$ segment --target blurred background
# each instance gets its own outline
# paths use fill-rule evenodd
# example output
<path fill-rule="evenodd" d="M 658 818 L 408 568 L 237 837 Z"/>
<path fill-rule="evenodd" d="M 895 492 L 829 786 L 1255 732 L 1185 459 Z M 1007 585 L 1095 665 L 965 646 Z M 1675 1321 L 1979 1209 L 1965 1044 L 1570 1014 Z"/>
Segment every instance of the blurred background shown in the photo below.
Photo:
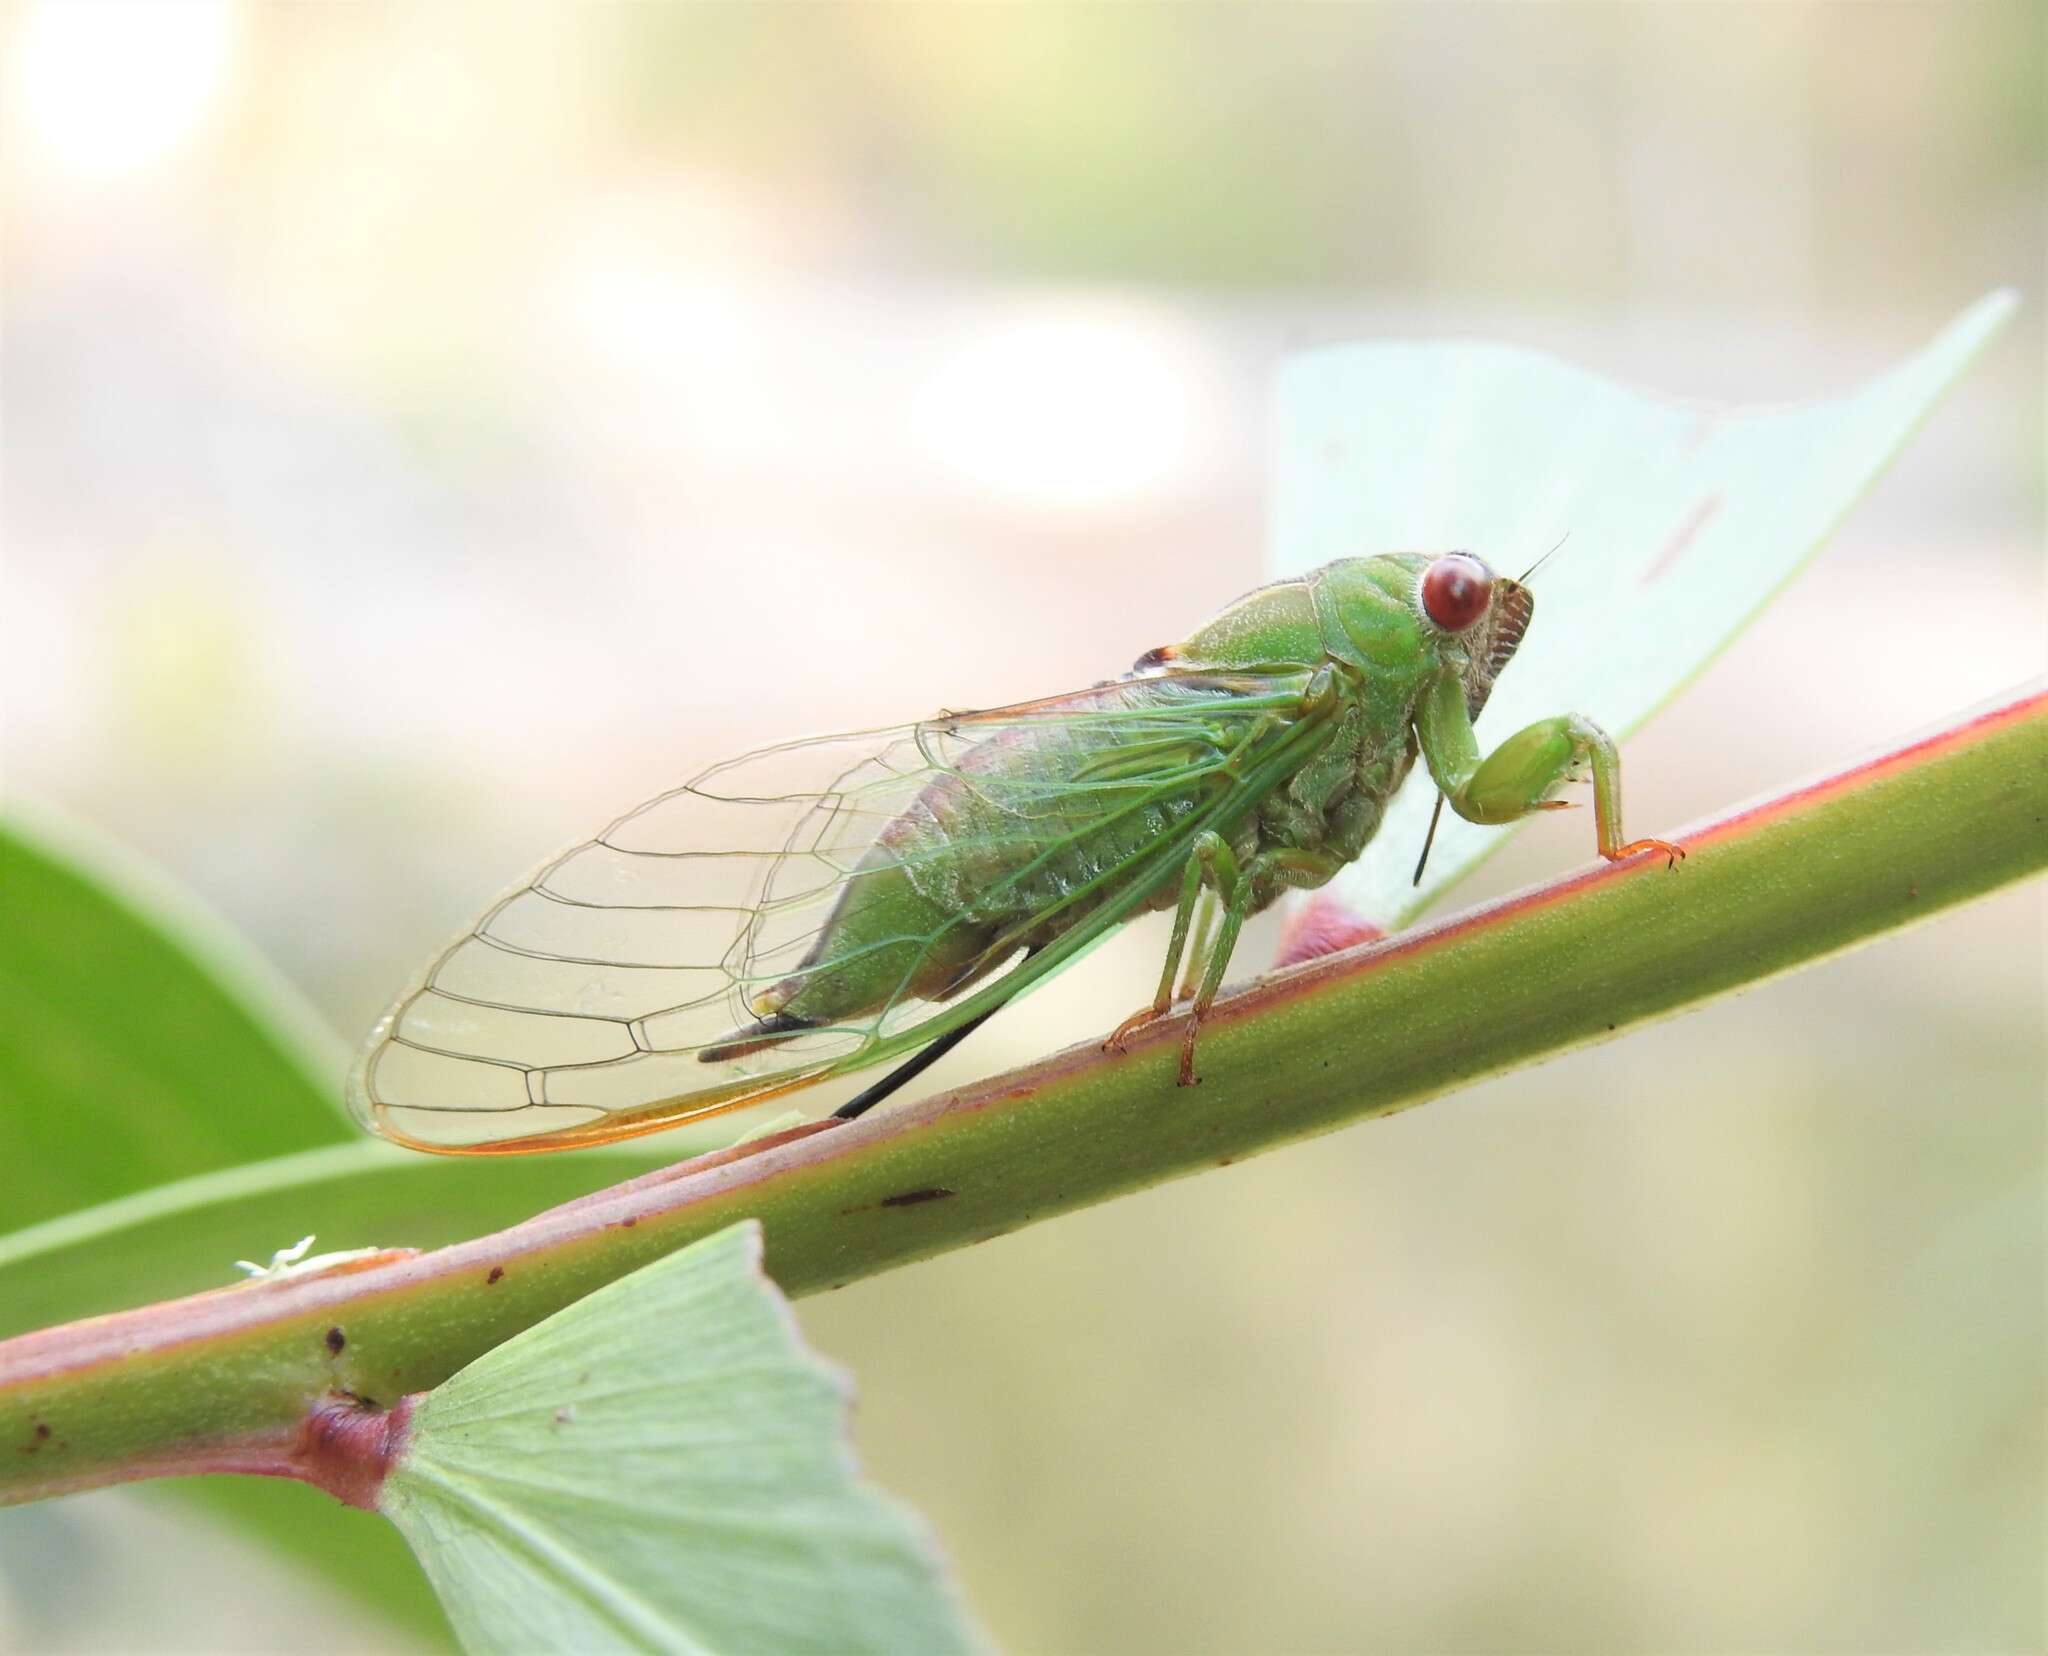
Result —
<path fill-rule="evenodd" d="M 1935 720 L 2043 668 L 2043 329 L 2048 27 L 2039 5 L 415 6 L 49 0 L 4 8 L 4 784 L 139 847 L 255 939 L 352 1043 L 423 956 L 538 857 L 711 760 L 771 738 L 1028 696 L 1102 678 L 1260 579 L 1268 378 L 1290 348 L 1367 334 L 1493 334 L 1684 396 L 1766 402 L 1840 390 L 1907 353 L 1987 287 L 2018 283 L 2026 308 L 1794 589 L 1629 749 L 1631 826 L 1655 833 Z M 2043 1647 L 2048 1298 L 2042 897 L 2037 886 L 1602 1050 L 804 1304 L 809 1335 L 857 1374 L 866 1464 L 933 1521 L 993 1637 L 1012 1650 L 2011 1650 Z M 0 1649 L 397 1649 L 404 1636 L 244 1543 L 119 1492 L 0 1518 Z M 1138 928 L 964 1047 L 942 1076 L 985 1074 L 1104 1028 L 1148 991 L 1162 934 Z M 1585 860 L 1583 821 L 1536 826 L 1471 887 L 1479 895 Z"/>

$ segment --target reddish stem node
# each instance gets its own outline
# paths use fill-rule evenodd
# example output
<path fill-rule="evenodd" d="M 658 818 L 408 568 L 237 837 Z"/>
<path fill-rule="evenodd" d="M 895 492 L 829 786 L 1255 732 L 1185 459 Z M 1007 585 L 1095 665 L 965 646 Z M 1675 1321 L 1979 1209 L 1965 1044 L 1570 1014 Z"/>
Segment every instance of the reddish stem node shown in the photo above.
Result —
<path fill-rule="evenodd" d="M 344 1504 L 375 1511 L 383 1482 L 406 1447 L 410 1417 L 417 1394 L 407 1395 L 387 1410 L 347 1392 L 332 1392 L 309 1412 L 289 1453 L 275 1469 L 275 1475 L 294 1477 L 320 1488 Z"/>

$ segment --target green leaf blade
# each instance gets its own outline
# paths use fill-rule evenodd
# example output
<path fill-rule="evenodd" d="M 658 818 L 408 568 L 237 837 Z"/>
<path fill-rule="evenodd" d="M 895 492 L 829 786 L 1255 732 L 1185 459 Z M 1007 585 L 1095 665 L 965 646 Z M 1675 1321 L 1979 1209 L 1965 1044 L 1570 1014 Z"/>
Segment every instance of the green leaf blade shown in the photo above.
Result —
<path fill-rule="evenodd" d="M 493 1165 L 407 1155 L 358 1139 L 339 1103 L 345 1051 L 294 990 L 221 921 L 134 856 L 52 813 L 12 804 L 0 828 L 0 1134 L 0 1338 L 231 1282 L 237 1257 L 264 1259 L 311 1231 L 329 1248 L 387 1244 L 432 1247 L 484 1233 L 648 1167 L 650 1156 L 603 1153 Z M 446 1639 L 431 1599 L 399 1548 L 378 1549 L 356 1515 L 304 1490 L 268 1480 L 179 1480 L 157 1496 L 202 1509 L 436 1642 Z M 7 1515 L 8 1524 L 33 1524 L 27 1512 Z M 670 1145 L 682 1154 L 711 1140 Z"/>
<path fill-rule="evenodd" d="M 338 1098 L 339 1049 L 292 992 L 220 923 L 129 860 L 72 829 L 16 821 L 0 824 L 0 1125 L 9 1153 L 0 1159 L 0 1231 L 10 1231 L 159 1184 L 341 1140 L 349 1134 Z"/>
<path fill-rule="evenodd" d="M 0 1237 L 0 1340 L 40 1327 L 215 1288 L 236 1279 L 234 1260 L 262 1260 L 310 1232 L 322 1251 L 367 1246 L 437 1247 L 499 1230 L 544 1209 L 606 1187 L 658 1164 L 645 1153 L 615 1150 L 503 1160 L 425 1157 L 365 1139 L 258 1162 L 161 1186 Z M 711 1134 L 677 1134 L 664 1146 L 678 1158 L 720 1142 Z"/>
<path fill-rule="evenodd" d="M 603 1288 L 496 1348 L 419 1401 L 407 1449 L 386 1484 L 382 1504 L 415 1548 L 469 1650 L 958 1651 L 977 1647 L 915 1521 L 859 1481 L 844 1443 L 845 1384 L 802 1348 L 786 1306 L 760 1273 L 760 1225 L 727 1228 Z"/>

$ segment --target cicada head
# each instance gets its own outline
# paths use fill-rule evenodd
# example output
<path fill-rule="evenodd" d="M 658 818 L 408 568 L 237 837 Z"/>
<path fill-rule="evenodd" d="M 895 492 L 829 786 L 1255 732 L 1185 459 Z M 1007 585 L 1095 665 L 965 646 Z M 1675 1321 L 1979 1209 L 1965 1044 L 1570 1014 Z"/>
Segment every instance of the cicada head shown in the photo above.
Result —
<path fill-rule="evenodd" d="M 1469 715 L 1476 719 L 1495 683 L 1520 644 L 1533 615 L 1534 594 L 1521 582 L 1497 574 L 1478 556 L 1460 550 L 1431 559 L 1419 572 L 1416 593 L 1419 609 L 1442 637 L 1447 658 L 1460 661 Z"/>

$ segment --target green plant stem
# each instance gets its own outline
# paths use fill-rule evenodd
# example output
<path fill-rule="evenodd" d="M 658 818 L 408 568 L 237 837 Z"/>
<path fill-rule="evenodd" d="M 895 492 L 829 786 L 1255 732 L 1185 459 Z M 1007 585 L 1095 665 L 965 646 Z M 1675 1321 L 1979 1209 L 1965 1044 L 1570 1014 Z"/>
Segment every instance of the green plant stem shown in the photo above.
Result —
<path fill-rule="evenodd" d="M 424 1255 L 393 1251 L 346 1269 L 258 1282 L 31 1334 L 0 1345 L 0 1503 L 167 1472 L 238 1469 L 333 1481 L 320 1465 L 320 1430 L 339 1394 L 375 1409 L 432 1386 L 505 1338 L 635 1267 L 749 1214 L 764 1221 L 770 1273 L 791 1294 L 828 1288 L 1097 1201 L 1406 1106 L 1708 1000 L 1917 921 L 2048 867 L 2048 689 L 2038 683 L 1849 769 L 1674 836 L 1690 855 L 1675 873 L 1657 856 L 1588 869 L 1446 920 L 1273 975 L 1218 1003 L 1201 1039 L 1199 1087 L 1175 1087 L 1180 1020 L 1138 1034 L 1122 1056 L 1086 1045 L 956 1093 L 886 1109 L 853 1124 L 820 1123 L 630 1181 L 493 1235 Z"/>

